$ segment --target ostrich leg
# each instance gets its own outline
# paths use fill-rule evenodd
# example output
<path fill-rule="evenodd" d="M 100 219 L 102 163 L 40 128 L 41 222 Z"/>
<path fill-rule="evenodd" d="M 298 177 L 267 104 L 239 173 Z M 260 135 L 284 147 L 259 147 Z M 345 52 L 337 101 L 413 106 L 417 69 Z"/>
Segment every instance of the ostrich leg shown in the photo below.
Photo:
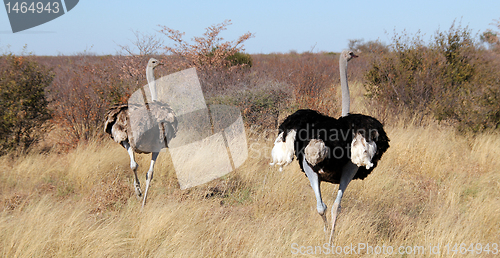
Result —
<path fill-rule="evenodd" d="M 159 152 L 152 152 L 151 162 L 149 170 L 146 175 L 146 185 L 142 207 L 143 208 L 146 203 L 147 196 L 149 187 L 150 187 L 150 183 L 153 177 L 154 170 L 154 165 L 159 154 Z"/>
<path fill-rule="evenodd" d="M 122 145 L 127 151 L 130 157 L 130 166 L 134 173 L 134 184 L 135 192 L 138 197 L 141 197 L 142 195 L 141 189 L 140 187 L 140 183 L 138 179 L 137 172 L 138 165 L 135 160 L 134 156 L 134 152 L 130 145 L 128 141 L 122 141 L 121 143 Z"/>
<path fill-rule="evenodd" d="M 312 188 L 315 194 L 317 202 L 317 210 L 319 214 L 322 218 L 324 222 L 324 231 L 326 232 L 328 227 L 326 215 L 326 211 L 327 207 L 326 204 L 323 203 L 321 195 L 320 184 L 319 178 L 317 173 L 313 171 L 313 170 L 306 161 L 304 156 L 302 163 L 303 161 L 303 167 L 306 174 L 310 182 Z"/>
<path fill-rule="evenodd" d="M 334 234 L 335 225 L 337 217 L 340 213 L 341 209 L 340 203 L 341 203 L 342 196 L 351 180 L 352 180 L 358 169 L 358 166 L 349 161 L 343 168 L 341 177 L 339 187 L 338 193 L 331 210 L 332 216 L 332 224 L 329 242 L 332 243 Z"/>

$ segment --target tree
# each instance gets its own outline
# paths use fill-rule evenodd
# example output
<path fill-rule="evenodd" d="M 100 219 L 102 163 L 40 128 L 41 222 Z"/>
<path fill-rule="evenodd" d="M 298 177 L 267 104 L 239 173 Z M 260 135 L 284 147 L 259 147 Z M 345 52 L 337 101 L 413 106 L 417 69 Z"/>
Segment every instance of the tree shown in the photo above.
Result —
<path fill-rule="evenodd" d="M 151 55 L 158 55 L 164 47 L 163 44 L 164 44 L 163 40 L 156 35 L 157 34 L 152 34 L 144 33 L 137 31 L 132 31 L 135 37 L 135 40 L 130 40 L 132 44 L 132 47 L 128 45 L 118 45 L 122 51 L 131 56 L 135 56 L 134 46 L 139 52 L 138 56 Z"/>
<path fill-rule="evenodd" d="M 44 124 L 51 116 L 48 107 L 48 102 L 45 96 L 45 90 L 51 83 L 54 77 L 53 72 L 27 57 L 21 56 L 9 55 L 0 57 L 0 67 L 2 68 L 0 72 L 0 154 L 5 154 L 5 152 L 14 148 L 19 147 L 23 151 L 27 149 L 42 136 L 44 129 Z"/>
<path fill-rule="evenodd" d="M 363 39 L 356 39 L 352 40 L 349 40 L 348 47 L 348 49 L 357 52 L 364 54 L 362 55 L 373 54 L 385 54 L 389 52 L 389 48 L 383 43 L 378 40 L 365 42 L 364 41 Z"/>
<path fill-rule="evenodd" d="M 500 32 L 491 30 L 492 29 L 487 30 L 481 34 L 480 38 L 482 42 L 486 43 L 489 45 L 490 49 L 500 52 L 500 45 L 499 34 Z M 494 20 L 494 24 L 493 22 L 492 25 L 496 26 L 498 30 L 499 28 L 500 30 L 500 20 Z"/>
<path fill-rule="evenodd" d="M 243 43 L 254 35 L 252 33 L 248 32 L 239 37 L 236 41 L 225 41 L 219 34 L 232 24 L 230 20 L 225 20 L 224 22 L 214 25 L 208 27 L 202 37 L 193 37 L 194 44 L 190 44 L 182 38 L 185 33 L 183 33 L 165 26 L 161 26 L 160 32 L 166 35 L 167 37 L 175 42 L 174 47 L 165 47 L 165 50 L 169 53 L 182 57 L 188 66 L 194 66 L 201 70 L 206 70 L 219 69 L 225 67 L 236 67 L 231 65 L 232 56 L 239 52 L 243 51 Z"/>
<path fill-rule="evenodd" d="M 174 42 L 174 46 L 165 46 L 166 52 L 173 55 L 178 62 L 178 69 L 184 69 L 188 67 L 196 67 L 201 84 L 204 92 L 210 95 L 220 93 L 231 86 L 240 79 L 238 71 L 241 71 L 243 67 L 251 66 L 252 62 L 250 55 L 242 54 L 245 41 L 253 37 L 253 33 L 247 32 L 234 41 L 226 41 L 220 35 L 221 32 L 227 29 L 227 26 L 231 25 L 231 21 L 227 20 L 221 23 L 207 27 L 205 32 L 202 37 L 194 37 L 192 45 L 182 37 L 186 34 L 162 25 L 160 31 Z"/>

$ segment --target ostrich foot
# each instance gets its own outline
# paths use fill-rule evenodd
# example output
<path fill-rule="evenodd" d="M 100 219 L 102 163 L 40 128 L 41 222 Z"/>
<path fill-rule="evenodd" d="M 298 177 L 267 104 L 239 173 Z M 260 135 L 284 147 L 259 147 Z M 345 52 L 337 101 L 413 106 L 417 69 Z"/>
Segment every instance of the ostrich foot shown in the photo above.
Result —
<path fill-rule="evenodd" d="M 136 170 L 138 169 L 135 169 L 133 170 L 134 174 L 134 188 L 136 196 L 139 200 L 141 199 L 142 195 L 142 193 L 139 180 L 138 181 Z"/>
<path fill-rule="evenodd" d="M 136 196 L 139 200 L 143 199 L 140 197 L 142 197 L 142 193 L 141 189 L 139 185 L 135 185 L 135 192 Z"/>
<path fill-rule="evenodd" d="M 325 212 L 322 214 L 320 214 L 323 220 L 324 224 L 324 231 L 326 235 L 328 232 L 328 228 L 329 226 L 327 222 L 326 213 L 326 209 Z"/>

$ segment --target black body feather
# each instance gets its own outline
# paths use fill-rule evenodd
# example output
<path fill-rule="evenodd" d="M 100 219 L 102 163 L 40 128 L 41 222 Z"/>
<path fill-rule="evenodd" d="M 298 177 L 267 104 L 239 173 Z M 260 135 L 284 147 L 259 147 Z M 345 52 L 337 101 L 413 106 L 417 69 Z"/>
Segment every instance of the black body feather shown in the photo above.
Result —
<path fill-rule="evenodd" d="M 295 151 L 295 155 L 299 161 L 300 166 L 303 171 L 302 162 L 305 148 L 311 139 L 321 139 L 330 150 L 329 154 L 326 159 L 314 166 L 313 169 L 318 172 L 319 180 L 339 184 L 343 166 L 350 160 L 350 150 L 353 139 L 357 133 L 361 134 L 367 141 L 374 141 L 377 146 L 377 150 L 372 159 L 373 167 L 367 169 L 363 166 L 359 168 L 353 179 L 364 179 L 376 166 L 382 155 L 389 147 L 389 139 L 380 122 L 374 118 L 369 116 L 358 114 L 353 114 L 337 119 L 324 115 L 316 111 L 307 109 L 297 111 L 285 119 L 279 127 L 279 133 L 284 132 L 283 139 L 285 139 L 288 132 L 293 129 L 297 130 L 294 146 Z"/>

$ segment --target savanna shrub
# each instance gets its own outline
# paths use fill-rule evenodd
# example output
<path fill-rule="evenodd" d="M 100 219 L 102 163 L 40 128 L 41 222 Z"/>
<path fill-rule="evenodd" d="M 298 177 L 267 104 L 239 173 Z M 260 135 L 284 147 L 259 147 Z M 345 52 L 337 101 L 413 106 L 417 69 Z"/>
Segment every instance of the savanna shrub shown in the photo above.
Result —
<path fill-rule="evenodd" d="M 500 122 L 499 118 L 500 106 L 493 101 L 499 98 L 498 89 L 500 82 L 498 72 L 493 72 L 500 67 L 500 62 L 494 58 L 488 57 L 495 54 L 479 46 L 471 35 L 470 29 L 453 25 L 448 31 L 435 33 L 432 43 L 425 45 L 418 34 L 411 38 L 406 34 L 394 36 L 391 51 L 383 55 L 371 55 L 371 67 L 365 74 L 365 86 L 367 90 L 367 95 L 377 101 L 379 105 L 393 113 L 408 113 L 417 117 L 430 115 L 439 120 L 454 123 L 461 130 L 481 131 L 487 128 L 497 128 Z"/>
<path fill-rule="evenodd" d="M 252 57 L 248 54 L 240 52 L 237 52 L 225 58 L 231 62 L 231 66 L 239 66 L 252 67 L 253 61 L 252 62 Z"/>
<path fill-rule="evenodd" d="M 497 52 L 498 53 L 500 53 L 500 40 L 499 36 L 500 32 L 495 30 L 487 29 L 486 31 L 482 33 L 480 37 L 481 41 L 488 44 L 490 49 Z M 500 30 L 500 20 L 493 20 L 496 22 L 492 23 L 496 28 L 496 29 Z"/>
<path fill-rule="evenodd" d="M 291 98 L 291 91 L 286 89 L 286 84 L 275 81 L 269 81 L 256 87 L 229 93 L 224 95 L 220 95 L 209 99 L 209 104 L 218 104 L 236 106 L 240 108 L 244 121 L 247 126 L 256 126 L 259 128 L 277 128 L 279 120 L 280 112 L 288 106 Z"/>
<path fill-rule="evenodd" d="M 122 102 L 126 102 L 126 90 L 120 77 L 121 71 L 117 66 L 114 58 L 109 56 L 99 57 L 81 55 L 73 58 L 68 58 L 61 66 L 57 68 L 58 74 L 51 87 L 52 108 L 54 115 L 54 123 L 60 126 L 65 131 L 65 139 L 68 144 L 74 145 L 82 140 L 86 141 L 103 133 L 103 120 L 107 109 L 113 103 Z"/>
<path fill-rule="evenodd" d="M 303 53 L 301 54 L 292 53 L 288 54 L 275 54 L 254 56 L 255 63 L 252 69 L 260 78 L 265 78 L 283 83 L 283 87 L 288 87 L 292 93 L 296 107 L 299 108 L 309 108 L 318 109 L 323 112 L 327 112 L 328 107 L 322 107 L 325 98 L 335 94 L 328 94 L 325 97 L 325 91 L 334 92 L 338 89 L 333 86 L 340 83 L 338 65 L 338 55 L 334 54 L 316 53 Z M 352 73 L 351 69 L 348 73 Z"/>
<path fill-rule="evenodd" d="M 364 56 L 372 54 L 385 54 L 389 52 L 389 50 L 388 46 L 381 42 L 377 40 L 378 41 L 370 41 L 366 42 L 365 43 L 363 39 L 352 39 L 354 40 L 349 40 L 348 47 L 348 49 L 363 56 Z"/>
<path fill-rule="evenodd" d="M 45 90 L 52 82 L 54 75 L 52 71 L 34 61 L 30 57 L 10 55 L 0 57 L 0 155 L 14 148 L 20 148 L 21 152 L 28 148 L 42 136 L 45 131 L 45 123 L 51 116 L 48 107 L 48 102 L 45 95 Z"/>
<path fill-rule="evenodd" d="M 221 32 L 227 29 L 227 26 L 231 25 L 231 21 L 227 20 L 221 23 L 207 27 L 205 33 L 200 37 L 194 37 L 191 44 L 183 38 L 184 33 L 165 26 L 161 26 L 160 32 L 174 42 L 174 46 L 165 46 L 164 48 L 167 53 L 178 57 L 177 62 L 179 70 L 191 67 L 196 67 L 202 88 L 206 94 L 213 95 L 219 94 L 225 91 L 241 78 L 242 74 L 241 68 L 251 64 L 251 60 L 243 54 L 236 54 L 243 52 L 243 43 L 254 36 L 249 32 L 244 34 L 234 41 L 225 41 L 220 35 Z"/>
<path fill-rule="evenodd" d="M 417 37 L 411 39 L 404 35 L 403 36 L 395 37 L 392 51 L 380 56 L 376 55 L 372 56 L 371 67 L 365 74 L 367 95 L 376 99 L 383 105 L 397 110 L 404 108 L 413 112 L 427 112 L 427 109 L 434 99 L 432 95 L 434 91 L 436 72 L 437 61 L 433 52 L 423 45 L 422 41 Z"/>

